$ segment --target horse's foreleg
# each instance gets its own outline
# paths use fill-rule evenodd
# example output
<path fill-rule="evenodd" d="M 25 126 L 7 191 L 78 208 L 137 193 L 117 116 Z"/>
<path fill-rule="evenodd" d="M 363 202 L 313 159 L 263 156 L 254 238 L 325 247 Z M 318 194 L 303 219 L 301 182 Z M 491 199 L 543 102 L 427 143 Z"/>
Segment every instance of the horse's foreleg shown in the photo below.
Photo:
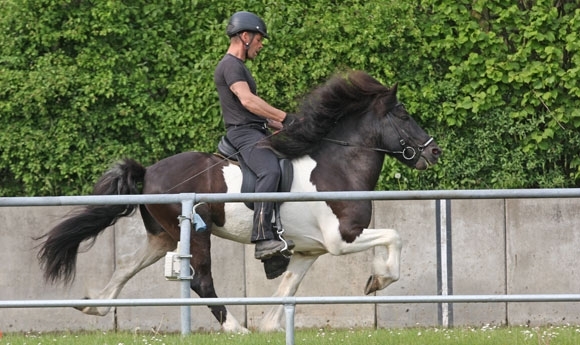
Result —
<path fill-rule="evenodd" d="M 306 273 L 319 256 L 308 256 L 297 253 L 293 253 L 286 272 L 282 275 L 282 279 L 273 297 L 283 297 L 294 296 Z M 284 330 L 281 326 L 281 321 L 284 311 L 284 306 L 281 305 L 277 306 L 273 306 L 264 316 L 260 324 L 259 329 L 262 332 L 271 332 Z"/>
<path fill-rule="evenodd" d="M 156 262 L 166 254 L 166 252 L 173 250 L 176 246 L 176 241 L 169 236 L 165 231 L 157 235 L 147 234 L 147 238 L 144 243 L 138 250 L 131 254 L 126 255 L 120 258 L 117 263 L 117 267 L 107 285 L 95 296 L 86 298 L 105 299 L 115 299 L 119 294 L 127 282 L 138 272 Z M 92 315 L 105 316 L 110 310 L 111 306 L 101 307 L 89 306 L 91 307 L 77 307 L 84 313 Z"/>
<path fill-rule="evenodd" d="M 365 294 L 369 294 L 385 288 L 392 283 L 398 280 L 400 275 L 400 258 L 402 246 L 402 241 L 398 232 L 392 229 L 364 229 L 362 233 L 353 242 L 348 243 L 339 238 L 325 238 L 325 245 L 328 251 L 333 255 L 341 255 L 363 251 L 373 247 L 375 248 L 375 254 L 371 276 L 367 282 L 365 289 Z"/>

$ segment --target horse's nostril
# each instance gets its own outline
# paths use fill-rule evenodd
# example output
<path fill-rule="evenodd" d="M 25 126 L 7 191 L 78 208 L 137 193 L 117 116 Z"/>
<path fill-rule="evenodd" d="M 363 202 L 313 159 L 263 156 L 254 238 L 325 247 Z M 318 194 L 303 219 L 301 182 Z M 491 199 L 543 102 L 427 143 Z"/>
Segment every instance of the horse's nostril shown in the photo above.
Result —
<path fill-rule="evenodd" d="M 437 157 L 441 155 L 441 150 L 438 148 L 433 148 L 432 150 L 432 154 Z"/>

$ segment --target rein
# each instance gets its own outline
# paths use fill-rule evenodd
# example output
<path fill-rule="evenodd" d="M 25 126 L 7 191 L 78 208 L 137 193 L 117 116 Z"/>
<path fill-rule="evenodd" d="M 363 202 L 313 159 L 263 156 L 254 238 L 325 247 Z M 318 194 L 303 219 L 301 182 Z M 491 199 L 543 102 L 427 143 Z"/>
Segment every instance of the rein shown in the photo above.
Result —
<path fill-rule="evenodd" d="M 399 138 L 399 142 L 402 147 L 402 151 L 394 151 L 380 148 L 355 145 L 345 141 L 335 139 L 327 138 L 323 138 L 322 140 L 335 144 L 342 146 L 349 147 L 361 148 L 378 152 L 388 154 L 401 154 L 404 159 L 411 161 L 417 156 L 417 152 L 422 152 L 434 139 L 433 137 L 429 137 L 429 139 L 423 144 L 417 146 L 416 148 L 407 144 L 405 140 L 402 137 L 397 126 L 395 126 L 391 118 L 389 116 L 389 121 L 391 125 L 396 131 Z M 397 103 L 393 109 L 404 105 L 401 103 Z M 387 116 L 392 115 L 393 117 L 392 111 L 388 111 Z"/>
<path fill-rule="evenodd" d="M 374 151 L 383 153 L 400 154 L 407 160 L 412 160 L 417 156 L 417 151 L 422 152 L 426 146 L 427 146 L 435 139 L 431 136 L 424 144 L 420 145 L 415 148 L 409 145 L 406 145 L 405 139 L 400 139 L 400 143 L 403 148 L 401 151 L 394 151 L 380 148 L 355 145 L 349 143 L 349 142 L 328 138 L 323 138 L 322 140 L 335 144 L 342 146 L 348 147 L 361 148 Z"/>

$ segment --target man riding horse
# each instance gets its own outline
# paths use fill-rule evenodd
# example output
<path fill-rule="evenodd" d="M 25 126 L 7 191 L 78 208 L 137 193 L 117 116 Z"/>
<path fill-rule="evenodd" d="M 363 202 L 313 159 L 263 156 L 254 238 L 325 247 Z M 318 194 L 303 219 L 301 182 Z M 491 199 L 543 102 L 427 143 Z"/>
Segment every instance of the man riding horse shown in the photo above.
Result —
<path fill-rule="evenodd" d="M 260 142 L 270 135 L 268 128 L 279 129 L 290 124 L 295 120 L 294 116 L 272 106 L 257 95 L 256 83 L 244 61 L 255 59 L 262 47 L 262 40 L 268 37 L 266 25 L 263 20 L 253 13 L 242 11 L 232 15 L 225 31 L 230 38 L 230 44 L 227 52 L 215 69 L 214 80 L 219 96 L 221 108 L 227 132 L 226 136 L 241 156 L 245 164 L 257 177 L 255 192 L 260 193 L 277 191 L 281 174 L 277 156 L 271 149 L 261 146 Z M 272 227 L 274 202 L 255 202 L 254 207 L 253 227 L 251 241 L 255 246 L 255 259 L 266 260 L 286 249 L 293 247 L 293 243 L 286 243 L 278 238 Z"/>

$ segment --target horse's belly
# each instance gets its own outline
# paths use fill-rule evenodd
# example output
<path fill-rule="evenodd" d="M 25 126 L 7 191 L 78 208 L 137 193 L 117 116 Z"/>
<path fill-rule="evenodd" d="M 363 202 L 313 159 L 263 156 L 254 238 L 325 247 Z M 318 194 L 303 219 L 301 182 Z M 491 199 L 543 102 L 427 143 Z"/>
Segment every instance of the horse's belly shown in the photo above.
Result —
<path fill-rule="evenodd" d="M 287 238 L 293 240 L 296 246 L 295 251 L 315 253 L 319 254 L 326 252 L 325 242 L 322 230 L 338 229 L 337 222 L 333 222 L 334 216 L 330 211 L 324 202 L 289 202 L 282 205 L 281 211 L 283 227 Z"/>

